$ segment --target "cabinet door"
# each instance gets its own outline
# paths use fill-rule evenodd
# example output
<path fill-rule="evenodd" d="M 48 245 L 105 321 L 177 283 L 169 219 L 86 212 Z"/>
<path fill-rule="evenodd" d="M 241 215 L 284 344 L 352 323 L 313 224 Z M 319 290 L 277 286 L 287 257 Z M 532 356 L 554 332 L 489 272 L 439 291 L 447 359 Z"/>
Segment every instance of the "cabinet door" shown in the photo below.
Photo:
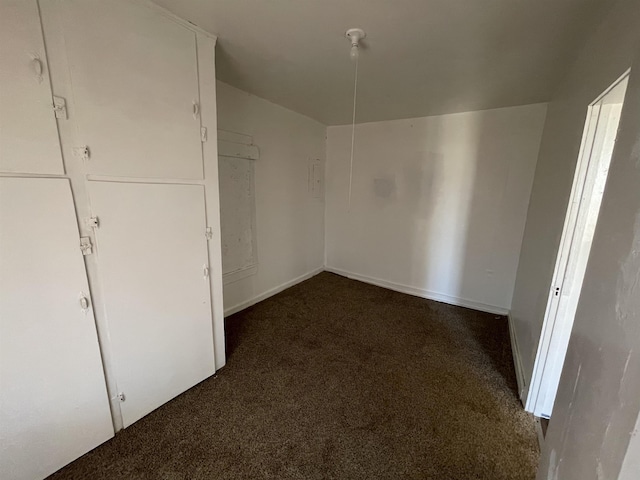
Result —
<path fill-rule="evenodd" d="M 195 34 L 148 6 L 127 0 L 62 0 L 60 4 L 71 76 L 79 142 L 89 147 L 90 157 L 85 167 L 90 174 L 131 177 L 198 179 L 203 178 L 202 149 L 200 136 L 199 101 Z"/>
<path fill-rule="evenodd" d="M 67 179 L 0 178 L 0 478 L 33 480 L 43 478 L 113 436 L 111 416 L 83 258 L 79 249 L 79 236 L 69 183 Z M 87 305 L 80 304 L 83 297 L 87 299 Z"/>
<path fill-rule="evenodd" d="M 45 52 L 37 0 L 0 0 L 0 171 L 8 172 L 48 174 L 63 174 L 64 170 L 59 143 L 57 127 L 54 112 L 48 65 Z"/>
<path fill-rule="evenodd" d="M 90 182 L 89 189 L 93 214 L 98 217 L 97 242 L 98 263 L 118 387 L 125 395 L 126 400 L 121 404 L 124 426 L 129 425 L 156 408 L 214 373 L 214 356 L 209 281 L 205 268 L 208 263 L 205 230 L 204 190 L 202 186 L 103 182 Z"/>

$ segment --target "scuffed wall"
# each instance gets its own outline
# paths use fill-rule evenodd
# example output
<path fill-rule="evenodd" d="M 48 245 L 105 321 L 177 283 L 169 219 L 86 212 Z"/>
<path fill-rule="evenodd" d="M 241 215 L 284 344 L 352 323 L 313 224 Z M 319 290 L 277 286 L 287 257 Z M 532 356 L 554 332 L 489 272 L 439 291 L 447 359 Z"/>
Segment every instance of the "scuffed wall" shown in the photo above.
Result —
<path fill-rule="evenodd" d="M 530 377 L 543 319 L 544 309 L 552 274 L 588 105 L 630 66 L 632 71 L 600 214 L 554 409 L 544 446 L 538 479 L 577 480 L 631 478 L 632 456 L 638 455 L 636 443 L 632 443 L 625 463 L 629 440 L 634 433 L 640 407 L 640 228 L 640 76 L 632 68 L 639 65 L 640 41 L 640 3 L 635 0 L 619 0 L 590 39 L 550 104 L 532 195 L 515 293 L 512 313 L 527 375 Z M 624 461 L 625 469 L 619 477 Z"/>
<path fill-rule="evenodd" d="M 520 350 L 526 385 L 529 387 L 540 337 L 557 254 L 579 151 L 588 105 L 627 70 L 637 49 L 638 25 L 640 2 L 632 0 L 621 0 L 599 29 L 595 31 L 585 50 L 555 94 L 549 106 L 530 202 L 512 304 L 511 318 Z"/>
<path fill-rule="evenodd" d="M 640 290 L 640 76 L 632 74 L 598 223 L 554 409 L 538 479 L 556 478 L 565 480 L 617 479 L 630 438 L 634 433 L 640 407 Z"/>

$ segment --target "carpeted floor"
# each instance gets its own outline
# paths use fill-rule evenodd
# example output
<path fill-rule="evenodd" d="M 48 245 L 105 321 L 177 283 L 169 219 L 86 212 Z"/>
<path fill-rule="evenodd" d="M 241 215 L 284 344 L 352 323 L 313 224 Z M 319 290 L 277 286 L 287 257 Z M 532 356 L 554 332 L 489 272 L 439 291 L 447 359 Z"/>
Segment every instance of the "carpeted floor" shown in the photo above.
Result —
<path fill-rule="evenodd" d="M 534 479 L 539 453 L 533 419 L 521 409 L 517 396 L 506 318 L 408 296 L 327 273 L 323 273 L 227 319 L 228 364 L 214 378 L 210 378 L 142 419 L 109 441 L 53 475 L 52 479 L 130 480 L 141 479 L 413 479 L 461 480 L 474 479 L 500 480 Z"/>

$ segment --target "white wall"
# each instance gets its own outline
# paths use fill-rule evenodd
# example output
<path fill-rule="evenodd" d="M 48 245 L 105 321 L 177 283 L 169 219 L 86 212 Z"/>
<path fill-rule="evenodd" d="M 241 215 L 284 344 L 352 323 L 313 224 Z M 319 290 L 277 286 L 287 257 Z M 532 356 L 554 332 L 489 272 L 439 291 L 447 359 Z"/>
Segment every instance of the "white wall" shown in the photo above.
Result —
<path fill-rule="evenodd" d="M 224 286 L 224 306 L 227 314 L 248 306 L 322 269 L 324 261 L 324 199 L 313 198 L 308 188 L 308 169 L 309 159 L 325 159 L 325 126 L 311 119 L 218 81 L 217 85 L 218 113 L 218 129 L 251 135 L 260 152 L 260 157 L 255 166 L 256 222 L 258 268 L 257 273 Z"/>
<path fill-rule="evenodd" d="M 517 107 L 356 125 L 356 136 L 351 209 L 348 204 L 351 126 L 328 127 L 327 133 L 326 202 L 326 263 L 329 270 L 418 295 L 505 314 L 510 307 L 527 208 L 546 111 L 545 103 Z"/>
<path fill-rule="evenodd" d="M 544 447 L 538 479 L 586 480 L 597 479 L 617 480 L 640 409 L 640 258 L 640 87 L 638 72 L 632 71 L 605 192 L 554 409 Z M 640 67 L 640 30 L 638 26 L 640 3 L 636 0 L 619 0 L 591 36 L 550 103 L 532 194 L 512 310 L 512 316 L 527 376 L 531 375 L 575 167 L 588 105 L 629 67 Z M 633 463 L 629 457 L 621 478 L 638 478 L 638 471 L 629 476 Z M 637 444 L 632 444 L 627 455 L 637 453 Z"/>
<path fill-rule="evenodd" d="M 631 66 L 632 56 L 637 49 L 637 26 L 632 22 L 638 15 L 638 2 L 631 0 L 620 2 L 607 21 L 594 34 L 579 59 L 572 67 L 571 73 L 559 87 L 550 103 L 532 193 L 514 294 L 511 316 L 521 355 L 527 389 L 530 382 L 543 323 L 545 311 L 580 145 L 588 106 L 593 101 Z M 612 19 L 619 14 L 620 26 L 616 25 Z M 625 9 L 630 11 L 635 8 L 635 12 L 628 14 Z"/>

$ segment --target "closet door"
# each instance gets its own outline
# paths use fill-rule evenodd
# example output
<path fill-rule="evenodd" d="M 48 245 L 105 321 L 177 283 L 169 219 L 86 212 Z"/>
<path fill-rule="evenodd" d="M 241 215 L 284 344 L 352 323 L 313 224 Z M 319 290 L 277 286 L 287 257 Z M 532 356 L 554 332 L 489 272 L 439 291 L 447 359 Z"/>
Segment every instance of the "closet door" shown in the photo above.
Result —
<path fill-rule="evenodd" d="M 33 480 L 43 478 L 113 436 L 111 416 L 83 258 L 79 248 L 79 236 L 69 183 L 67 179 L 17 178 L 0 178 L 0 478 Z"/>
<path fill-rule="evenodd" d="M 195 34 L 148 6 L 129 0 L 61 0 L 59 4 L 63 21 L 65 42 L 70 67 L 79 143 L 88 147 L 90 158 L 85 164 L 89 174 L 131 177 L 197 179 L 203 178 L 203 169 L 199 111 L 199 97 Z"/>
<path fill-rule="evenodd" d="M 89 182 L 92 211 L 99 221 L 97 232 L 97 257 L 118 387 L 125 397 L 121 407 L 125 427 L 214 373 L 214 356 L 205 225 L 204 193 L 203 186 L 104 182 Z"/>
<path fill-rule="evenodd" d="M 0 0 L 0 85 L 0 171 L 9 172 L 47 174 L 60 174 L 64 173 L 49 77 L 49 72 L 44 45 L 37 0 Z"/>

